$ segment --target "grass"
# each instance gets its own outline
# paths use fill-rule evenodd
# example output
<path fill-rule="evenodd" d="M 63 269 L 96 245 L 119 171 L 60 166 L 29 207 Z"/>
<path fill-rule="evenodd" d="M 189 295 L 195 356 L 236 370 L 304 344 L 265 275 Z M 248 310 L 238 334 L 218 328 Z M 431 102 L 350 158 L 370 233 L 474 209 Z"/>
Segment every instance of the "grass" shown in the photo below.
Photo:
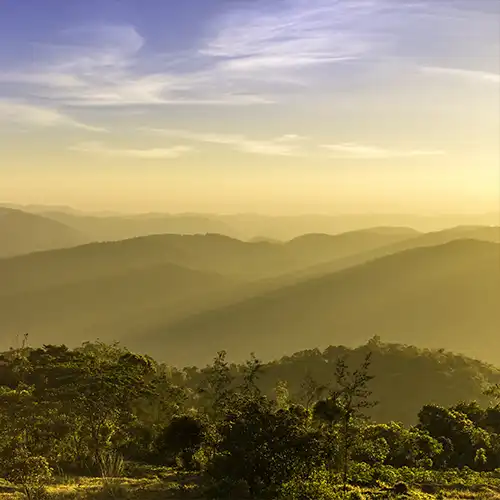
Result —
<path fill-rule="evenodd" d="M 127 470 L 127 477 L 113 478 L 96 478 L 67 476 L 57 477 L 47 489 L 49 498 L 55 500 L 164 500 L 203 499 L 196 476 L 177 472 L 170 468 L 135 465 Z M 467 487 L 459 485 L 443 485 L 433 488 L 411 488 L 406 496 L 398 496 L 386 490 L 380 489 L 358 488 L 363 497 L 367 500 L 377 500 L 403 498 L 410 500 L 500 500 L 500 487 L 497 483 L 490 485 L 483 483 Z M 20 491 L 0 479 L 0 500 L 23 500 L 23 495 Z"/>
<path fill-rule="evenodd" d="M 48 497 L 55 500 L 74 500 L 78 499 L 93 500 L 155 500 L 170 499 L 174 500 L 203 498 L 197 493 L 195 478 L 186 475 L 177 473 L 168 468 L 150 468 L 140 471 L 139 477 L 104 478 L 74 477 L 63 476 L 55 479 L 47 488 Z M 21 500 L 23 497 L 22 493 L 6 483 L 0 483 L 0 500 Z"/>

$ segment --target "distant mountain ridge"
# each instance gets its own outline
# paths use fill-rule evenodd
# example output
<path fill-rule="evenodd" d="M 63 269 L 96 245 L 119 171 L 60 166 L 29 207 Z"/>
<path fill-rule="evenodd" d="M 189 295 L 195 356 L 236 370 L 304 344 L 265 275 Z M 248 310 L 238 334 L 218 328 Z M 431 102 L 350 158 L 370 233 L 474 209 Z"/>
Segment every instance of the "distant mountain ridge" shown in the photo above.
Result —
<path fill-rule="evenodd" d="M 379 227 L 336 234 L 304 234 L 285 242 L 262 238 L 249 242 L 220 234 L 160 234 L 109 242 L 97 242 L 0 259 L 0 347 L 8 348 L 15 336 L 28 331 L 33 341 L 40 343 L 68 342 L 72 345 L 96 338 L 122 340 L 132 345 L 187 361 L 185 347 L 191 345 L 192 358 L 204 361 L 205 341 L 230 350 L 236 343 L 235 356 L 244 355 L 254 339 L 265 355 L 283 354 L 283 349 L 306 349 L 309 343 L 361 341 L 376 334 L 389 336 L 388 340 L 413 342 L 433 336 L 438 346 L 493 356 L 492 349 L 478 348 L 466 343 L 460 345 L 451 338 L 450 329 L 456 328 L 462 338 L 468 335 L 475 320 L 482 336 L 490 342 L 493 325 L 491 301 L 497 297 L 497 289 L 489 282 L 499 274 L 491 255 L 500 259 L 497 250 L 481 251 L 480 241 L 500 242 L 500 227 L 466 226 L 426 234 L 407 227 Z M 491 288 L 484 305 L 484 319 L 480 314 L 481 281 Z M 459 259 L 463 252 L 460 242 L 467 239 L 473 260 Z M 433 256 L 421 265 L 412 257 L 426 252 Z M 405 292 L 405 275 L 414 295 Z M 411 321 L 395 321 L 402 314 L 407 314 Z M 442 296 L 450 299 L 439 309 Z M 420 319 L 417 313 L 419 306 L 423 312 Z M 334 338 L 328 339 L 327 326 Z M 60 223 L 47 219 L 51 225 Z"/>
<path fill-rule="evenodd" d="M 336 343 L 351 345 L 365 341 L 373 335 L 379 335 L 388 341 L 410 343 L 438 348 L 442 347 L 475 356 L 491 362 L 499 361 L 498 338 L 500 331 L 500 244 L 470 240 L 459 240 L 437 246 L 418 248 L 394 254 L 330 274 L 309 279 L 192 316 L 141 335 L 141 348 L 160 353 L 163 348 L 167 360 L 187 359 L 188 353 L 193 362 L 203 364 L 206 360 L 203 346 L 210 345 L 212 350 L 225 349 L 236 359 L 244 359 L 252 350 L 273 358 L 283 353 Z M 138 347 L 133 338 L 126 340 L 134 347 Z"/>
<path fill-rule="evenodd" d="M 87 241 L 114 241 L 155 234 L 195 234 L 216 233 L 247 241 L 256 240 L 270 240 L 287 241 L 305 234 L 313 233 L 333 235 L 378 227 L 412 227 L 422 232 L 437 231 L 453 226 L 464 225 L 498 225 L 500 221 L 500 213 L 415 215 L 411 214 L 382 214 L 292 215 L 286 216 L 253 214 L 153 213 L 124 214 L 109 211 L 93 212 L 86 212 L 63 206 L 26 205 L 2 204 L 9 207 L 42 216 L 62 223 L 77 230 L 84 235 Z"/>
<path fill-rule="evenodd" d="M 265 281 L 292 274 L 303 267 L 332 258 L 354 251 L 364 251 L 405 238 L 407 232 L 383 235 L 368 232 L 351 235 L 328 236 L 319 246 L 314 238 L 304 240 L 298 247 L 295 241 L 288 244 L 263 242 L 250 243 L 219 235 L 158 235 L 106 243 L 92 243 L 72 248 L 42 252 L 0 260 L 0 332 L 9 332 L 30 331 L 33 338 L 53 342 L 66 337 L 68 330 L 75 339 L 83 340 L 97 337 L 120 338 L 132 328 L 136 331 L 172 320 L 182 314 L 186 315 L 240 296 L 248 296 L 274 285 Z"/>
<path fill-rule="evenodd" d="M 171 263 L 198 270 L 220 273 L 250 280 L 254 280 L 286 274 L 314 264 L 342 257 L 346 254 L 364 252 L 407 239 L 407 231 L 384 235 L 368 230 L 331 236 L 320 236 L 321 244 L 317 244 L 315 236 L 285 243 L 257 242 L 250 243 L 218 234 L 192 235 L 180 235 L 174 234 L 154 235 L 113 242 L 91 243 L 68 249 L 61 249 L 11 258 L 8 262 L 0 260 L 0 297 L 4 292 L 13 293 L 34 288 L 42 288 L 56 284 L 89 279 L 94 273 L 105 275 L 123 272 L 128 269 L 142 268 L 163 263 Z M 1 277 L 9 286 L 3 291 Z"/>
<path fill-rule="evenodd" d="M 29 213 L 14 209 L 0 207 L 0 258 L 40 251 L 70 247 L 80 245 L 89 241 L 85 235 L 76 229 L 65 224 L 40 215 Z"/>

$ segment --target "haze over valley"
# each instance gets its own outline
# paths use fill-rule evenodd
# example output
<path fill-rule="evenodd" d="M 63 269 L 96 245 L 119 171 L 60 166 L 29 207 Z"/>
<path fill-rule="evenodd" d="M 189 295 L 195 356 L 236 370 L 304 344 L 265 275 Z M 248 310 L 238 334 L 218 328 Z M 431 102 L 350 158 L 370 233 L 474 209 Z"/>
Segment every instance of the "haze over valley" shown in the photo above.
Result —
<path fill-rule="evenodd" d="M 419 217 L 387 216 L 376 219 L 394 224 L 354 229 L 377 218 L 373 215 L 294 218 L 254 216 L 178 215 L 92 215 L 40 207 L 29 212 L 11 208 L 2 208 L 3 232 L 0 265 L 0 335 L 2 349 L 13 347 L 26 332 L 34 345 L 66 343 L 72 347 L 93 339 L 118 342 L 174 365 L 206 364 L 217 350 L 227 349 L 231 358 L 240 361 L 256 350 L 263 359 L 271 359 L 300 350 L 339 344 L 357 346 L 377 334 L 386 341 L 449 349 L 497 364 L 500 354 L 496 348 L 500 297 L 500 226 L 467 225 L 426 232 L 395 224 L 416 221 Z M 283 241 L 283 234 L 300 232 L 305 219 L 331 233 L 307 233 Z M 434 227 L 444 223 L 446 218 L 419 219 Z M 245 240 L 235 238 L 234 233 L 245 233 Z"/>

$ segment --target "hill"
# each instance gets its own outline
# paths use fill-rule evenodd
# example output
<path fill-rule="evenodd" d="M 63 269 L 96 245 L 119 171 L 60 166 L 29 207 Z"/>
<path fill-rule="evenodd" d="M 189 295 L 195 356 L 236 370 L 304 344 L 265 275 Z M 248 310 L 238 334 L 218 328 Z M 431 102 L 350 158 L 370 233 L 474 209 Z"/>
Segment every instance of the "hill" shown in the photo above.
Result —
<path fill-rule="evenodd" d="M 241 234 L 236 228 L 215 217 L 198 214 L 180 214 L 176 215 L 164 214 L 122 215 L 95 215 L 70 213 L 66 211 L 51 211 L 46 214 L 54 219 L 75 228 L 88 235 L 91 241 L 116 241 L 158 234 L 181 234 L 188 235 L 212 233 L 222 234 L 226 236 L 239 238 Z"/>
<path fill-rule="evenodd" d="M 500 214 L 496 212 L 483 214 L 454 214 L 430 215 L 369 213 L 329 215 L 304 215 L 274 216 L 254 214 L 238 214 L 213 216 L 232 227 L 238 229 L 241 237 L 250 238 L 257 236 L 286 241 L 307 233 L 339 234 L 382 226 L 391 227 L 411 227 L 423 232 L 437 231 L 462 224 L 473 225 L 498 225 Z"/>
<path fill-rule="evenodd" d="M 404 239 L 363 252 L 352 252 L 348 255 L 302 270 L 300 274 L 302 278 L 306 277 L 319 276 L 335 272 L 342 269 L 356 266 L 363 263 L 411 249 L 442 245 L 443 244 L 462 239 L 471 239 L 496 243 L 500 243 L 500 226 L 457 226 L 448 229 L 426 233 L 417 233 Z"/>
<path fill-rule="evenodd" d="M 43 216 L 25 212 L 15 209 L 4 208 L 0 207 L 0 258 L 33 252 L 74 246 L 79 245 L 88 241 L 84 234 L 62 223 Z"/>
<path fill-rule="evenodd" d="M 233 359 L 244 359 L 252 350 L 267 359 L 315 346 L 321 347 L 335 343 L 355 345 L 379 334 L 385 341 L 404 342 L 438 348 L 442 347 L 490 361 L 499 361 L 498 348 L 500 288 L 500 244 L 470 240 L 459 240 L 442 245 L 408 250 L 334 273 L 293 284 L 199 314 L 176 323 L 141 334 L 140 338 L 128 338 L 125 344 L 157 355 L 172 363 L 205 363 L 210 351 L 227 349 Z"/>
<path fill-rule="evenodd" d="M 406 238 L 409 230 L 395 231 L 363 231 L 335 236 L 311 236 L 287 243 L 249 243 L 218 235 L 159 235 L 114 242 L 89 244 L 69 249 L 44 252 L 0 260 L 0 330 L 5 343 L 11 344 L 13 336 L 27 331 L 40 342 L 54 342 L 71 332 L 73 342 L 99 338 L 115 339 L 179 319 L 182 315 L 189 316 L 202 310 L 253 295 L 283 283 L 282 275 L 288 276 L 305 267 L 353 252 L 362 252 Z"/>
<path fill-rule="evenodd" d="M 369 413 L 378 422 L 398 421 L 408 424 L 414 424 L 421 408 L 427 404 L 436 404 L 446 407 L 451 406 L 463 401 L 477 401 L 482 404 L 487 404 L 489 399 L 484 393 L 484 388 L 500 381 L 500 370 L 491 365 L 468 357 L 443 350 L 420 348 L 410 345 L 384 343 L 373 337 L 366 344 L 351 348 L 335 345 L 326 347 L 323 351 L 317 348 L 297 352 L 263 364 L 258 381 L 259 388 L 269 397 L 274 397 L 277 384 L 285 382 L 289 395 L 293 401 L 306 405 L 308 398 L 316 399 L 308 391 L 304 382 L 308 380 L 317 387 L 330 387 L 334 382 L 335 363 L 340 358 L 345 358 L 349 367 L 354 369 L 360 366 L 368 352 L 372 354 L 369 374 L 374 377 L 370 384 L 370 388 L 373 392 L 371 400 L 379 402 Z M 183 377 L 178 376 L 189 388 L 194 389 L 202 382 L 206 369 L 187 368 L 183 372 Z M 234 374 L 241 373 L 243 367 L 239 365 L 232 369 Z"/>
<path fill-rule="evenodd" d="M 93 278 L 163 263 L 172 263 L 195 269 L 235 276 L 249 280 L 255 280 L 283 275 L 353 254 L 359 254 L 406 240 L 409 234 L 414 235 L 413 230 L 406 229 L 396 232 L 389 232 L 366 230 L 336 235 L 307 235 L 287 243 L 275 243 L 266 241 L 246 242 L 218 234 L 192 235 L 154 235 L 113 242 L 93 243 L 72 248 L 9 259 L 0 261 L 0 296 L 6 293 L 10 294 Z"/>
<path fill-rule="evenodd" d="M 310 261 L 334 261 L 345 257 L 357 255 L 394 245 L 408 242 L 409 245 L 416 238 L 421 235 L 418 231 L 404 227 L 376 227 L 368 229 L 347 232 L 336 235 L 331 235 L 318 233 L 314 234 L 304 234 L 289 241 L 285 244 L 289 250 L 303 259 L 304 263 Z"/>

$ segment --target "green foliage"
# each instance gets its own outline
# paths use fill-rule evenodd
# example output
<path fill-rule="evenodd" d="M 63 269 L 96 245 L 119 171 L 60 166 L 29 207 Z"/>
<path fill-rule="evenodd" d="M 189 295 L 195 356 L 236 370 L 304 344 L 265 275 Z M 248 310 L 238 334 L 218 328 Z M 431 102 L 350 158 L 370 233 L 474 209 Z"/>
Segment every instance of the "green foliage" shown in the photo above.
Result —
<path fill-rule="evenodd" d="M 100 468 L 102 478 L 116 478 L 123 477 L 125 470 L 125 463 L 122 455 L 114 450 L 108 451 L 101 454 L 99 464 L 100 462 Z"/>
<path fill-rule="evenodd" d="M 375 382 L 371 374 L 371 357 L 365 349 L 356 369 L 344 356 L 333 358 L 326 364 L 330 378 L 321 386 L 309 373 L 301 393 L 294 393 L 285 382 L 276 383 L 270 396 L 265 389 L 266 371 L 274 365 L 263 366 L 253 355 L 243 366 L 228 363 L 224 352 L 219 353 L 212 364 L 203 370 L 191 368 L 181 372 L 154 363 L 151 359 L 133 354 L 115 345 L 95 343 L 71 350 L 64 346 L 45 346 L 39 349 L 23 348 L 4 354 L 0 367 L 0 475 L 21 486 L 26 496 L 33 500 L 43 497 L 53 470 L 63 475 L 76 471 L 102 475 L 112 486 L 119 483 L 113 479 L 125 476 L 128 462 L 140 460 L 154 464 L 172 464 L 179 475 L 197 471 L 210 498 L 307 499 L 363 498 L 362 488 L 379 489 L 394 495 L 404 487 L 435 489 L 436 484 L 467 488 L 491 482 L 500 465 L 500 407 L 496 404 L 486 406 L 477 402 L 457 402 L 448 406 L 425 404 L 418 413 L 418 425 L 410 426 L 395 422 L 377 423 L 366 416 L 374 409 L 370 389 Z M 375 349 L 386 348 L 376 339 L 369 343 Z M 316 359 L 317 353 L 310 353 L 309 359 Z"/>
<path fill-rule="evenodd" d="M 46 458 L 42 456 L 34 456 L 23 450 L 19 451 L 13 452 L 9 459 L 2 461 L 2 469 L 4 477 L 11 482 L 21 486 L 27 500 L 41 500 L 47 497 L 45 486 L 51 478 L 53 472 Z"/>
<path fill-rule="evenodd" d="M 160 455 L 166 458 L 175 459 L 179 458 L 184 467 L 190 469 L 194 467 L 194 457 L 204 442 L 207 423 L 196 415 L 180 415 L 173 418 L 169 424 L 161 431 L 156 441 L 156 447 Z"/>
<path fill-rule="evenodd" d="M 443 443 L 443 451 L 440 458 L 441 465 L 449 467 L 473 467 L 479 464 L 484 467 L 487 461 L 485 449 L 491 449 L 491 436 L 486 430 L 476 426 L 465 414 L 453 409 L 447 409 L 433 405 L 426 405 L 419 414 L 419 428 L 425 431 L 431 436 Z M 484 464 L 480 458 L 484 456 Z"/>
<path fill-rule="evenodd" d="M 420 409 L 431 401 L 443 407 L 453 406 L 462 401 L 477 401 L 481 407 L 493 406 L 489 396 L 484 395 L 484 387 L 495 382 L 500 382 L 500 371 L 489 365 L 460 355 L 438 350 L 421 349 L 411 346 L 374 342 L 351 350 L 342 346 L 332 346 L 324 350 L 312 349 L 295 353 L 264 365 L 259 380 L 259 387 L 263 393 L 270 397 L 275 397 L 275 389 L 278 381 L 286 382 L 291 399 L 311 408 L 317 401 L 325 399 L 333 388 L 335 366 L 339 358 L 347 357 L 349 368 L 353 370 L 362 364 L 367 354 L 371 353 L 370 375 L 374 378 L 369 382 L 373 400 L 380 402 L 377 406 L 365 409 L 365 413 L 376 422 L 383 423 L 391 421 L 401 422 L 406 425 L 413 425 L 417 423 L 417 416 Z M 193 372 L 187 380 L 188 385 L 194 384 L 205 375 L 201 370 L 198 374 Z M 233 373 L 237 374 L 237 366 Z"/>
<path fill-rule="evenodd" d="M 295 477 L 282 485 L 279 491 L 279 500 L 308 500 L 312 499 L 323 500 L 337 500 L 341 497 L 336 486 L 336 478 L 324 468 L 314 469 L 308 477 Z"/>
<path fill-rule="evenodd" d="M 277 409 L 273 403 L 262 397 L 252 399 L 243 399 L 236 409 L 229 412 L 219 428 L 220 439 L 216 446 L 214 458 L 207 468 L 207 472 L 216 487 L 217 494 L 221 494 L 221 488 L 226 494 L 233 495 L 235 491 L 227 490 L 227 483 L 244 486 L 252 498 L 274 494 L 279 486 L 297 476 L 306 476 L 327 458 L 320 434 L 312 425 L 310 413 L 302 407 L 291 407 L 287 409 Z"/>
<path fill-rule="evenodd" d="M 360 367 L 353 371 L 350 371 L 345 357 L 341 357 L 337 361 L 335 369 L 335 388 L 331 391 L 328 399 L 317 403 L 314 409 L 315 415 L 329 424 L 338 426 L 342 444 L 342 453 L 341 457 L 343 490 L 345 495 L 349 471 L 350 455 L 358 435 L 358 428 L 356 421 L 365 419 L 364 410 L 377 404 L 370 401 L 371 392 L 368 388 L 368 384 L 373 377 L 369 373 L 372 352 L 368 352 Z"/>
<path fill-rule="evenodd" d="M 140 440 L 137 429 L 148 429 L 149 443 L 143 445 L 144 449 L 151 447 L 156 424 L 144 416 L 145 401 L 156 401 L 154 408 L 158 411 L 162 411 L 164 393 L 158 391 L 164 379 L 155 365 L 148 359 L 128 352 L 116 346 L 96 343 L 72 351 L 63 346 L 46 346 L 40 349 L 28 349 L 12 354 L 8 365 L 4 366 L 4 379 L 9 385 L 0 386 L 0 422 L 6 431 L 0 444 L 0 453 L 7 455 L 20 444 L 32 455 L 44 456 L 54 466 L 65 469 L 91 470 L 100 474 L 103 469 L 109 469 L 111 457 L 130 450 L 131 442 Z"/>
<path fill-rule="evenodd" d="M 387 424 L 370 424 L 361 430 L 360 440 L 356 443 L 354 453 L 356 460 L 372 464 L 381 463 L 398 467 L 407 466 L 413 467 L 424 466 L 432 467 L 433 461 L 444 451 L 441 443 L 424 431 L 415 427 L 407 428 L 400 424 L 391 422 Z"/>

